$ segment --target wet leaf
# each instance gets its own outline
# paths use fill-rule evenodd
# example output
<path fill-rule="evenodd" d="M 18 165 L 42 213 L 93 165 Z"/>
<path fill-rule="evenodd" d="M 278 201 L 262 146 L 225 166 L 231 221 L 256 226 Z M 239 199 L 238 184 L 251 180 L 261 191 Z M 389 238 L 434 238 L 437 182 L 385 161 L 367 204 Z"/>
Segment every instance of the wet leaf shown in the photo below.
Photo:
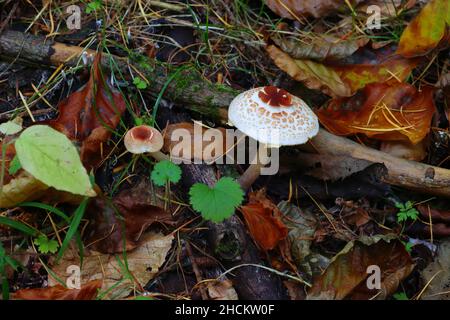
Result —
<path fill-rule="evenodd" d="M 167 254 L 170 250 L 174 237 L 173 233 L 166 236 L 159 233 L 154 233 L 150 232 L 143 235 L 139 246 L 126 254 L 126 262 L 123 254 L 116 255 L 99 253 L 94 251 L 86 252 L 83 258 L 83 263 L 80 269 L 81 273 L 81 283 L 82 285 L 90 281 L 98 279 L 102 280 L 102 286 L 98 298 L 105 299 L 119 299 L 127 297 L 130 293 L 139 292 L 143 292 L 142 288 L 151 280 L 165 261 Z M 60 263 L 51 267 L 53 272 L 49 276 L 49 286 L 57 285 L 58 281 L 52 275 L 56 276 L 60 281 L 66 282 L 68 275 L 66 270 L 68 266 L 72 265 L 81 266 L 78 254 L 78 249 L 65 251 L 66 253 Z"/>
<path fill-rule="evenodd" d="M 93 280 L 86 283 L 79 289 L 68 289 L 59 284 L 54 286 L 45 288 L 29 289 L 25 289 L 19 290 L 13 294 L 13 299 L 26 300 L 92 300 L 96 298 L 98 291 L 102 285 L 102 280 Z"/>
<path fill-rule="evenodd" d="M 15 143 L 17 156 L 23 169 L 40 181 L 50 187 L 75 194 L 89 196 L 95 196 L 96 194 L 91 185 L 89 177 L 81 162 L 77 151 L 75 147 L 66 136 L 48 126 L 42 125 L 34 125 L 23 131 Z"/>
<path fill-rule="evenodd" d="M 103 155 L 107 154 L 105 143 L 110 138 L 112 133 L 119 123 L 121 115 L 125 111 L 126 105 L 125 101 L 121 94 L 109 85 L 106 80 L 106 75 L 103 74 L 100 65 L 101 55 L 98 53 L 92 67 L 89 81 L 80 90 L 73 93 L 67 98 L 58 104 L 59 114 L 58 118 L 48 122 L 52 127 L 63 133 L 73 141 L 80 145 L 80 153 L 83 164 L 89 169 L 100 164 L 102 157 L 101 149 L 103 151 Z"/>
<path fill-rule="evenodd" d="M 249 203 L 240 207 L 252 237 L 259 246 L 265 251 L 274 249 L 280 241 L 287 237 L 288 230 L 281 219 L 281 214 L 278 208 L 269 199 L 265 197 L 264 190 L 249 194 Z"/>
<path fill-rule="evenodd" d="M 384 140 L 408 140 L 414 144 L 420 142 L 429 133 L 432 117 L 435 111 L 435 107 L 433 99 L 433 87 L 423 87 L 421 91 L 417 91 L 413 86 L 402 83 L 391 85 L 378 83 L 368 85 L 354 96 L 350 98 L 333 99 L 327 106 L 317 111 L 320 122 L 331 132 L 338 135 L 349 135 L 357 133 L 362 133 L 369 137 Z"/>
<path fill-rule="evenodd" d="M 426 54 L 438 46 L 439 43 L 444 39 L 446 31 L 446 25 L 450 25 L 450 4 L 448 0 L 430 0 L 421 10 L 419 14 L 412 20 L 403 32 L 400 40 L 397 52 L 398 53 L 406 57 L 421 56 Z M 446 42 L 449 43 L 449 39 L 445 39 Z"/>
<path fill-rule="evenodd" d="M 349 242 L 344 249 L 335 256 L 330 264 L 323 274 L 315 278 L 312 288 L 308 291 L 308 299 L 312 300 L 317 299 L 368 299 L 377 295 L 377 299 L 383 299 L 397 291 L 398 284 L 409 275 L 414 266 L 410 257 L 402 243 L 391 236 L 376 236 L 371 238 L 364 237 L 357 241 Z M 366 282 L 367 278 L 374 273 L 367 273 L 367 268 L 373 265 L 378 266 L 381 272 L 380 277 L 381 290 L 373 289 L 368 289 Z"/>
<path fill-rule="evenodd" d="M 149 183 L 141 183 L 135 187 L 124 190 L 111 200 L 99 197 L 91 201 L 88 207 L 86 215 L 91 221 L 87 231 L 88 237 L 88 242 L 92 244 L 91 248 L 104 253 L 118 253 L 123 252 L 125 243 L 125 250 L 129 251 L 135 248 L 139 245 L 142 234 L 153 224 L 157 222 L 162 223 L 170 223 L 172 219 L 170 213 L 159 207 L 152 204 L 154 195 L 150 191 Z"/>
<path fill-rule="evenodd" d="M 340 0 L 265 0 L 265 2 L 270 9 L 283 18 L 295 19 L 299 19 L 305 16 L 312 16 L 316 18 L 319 18 L 337 11 L 340 10 L 345 10 L 349 8 L 344 1 Z M 350 0 L 352 7 L 363 0 Z"/>

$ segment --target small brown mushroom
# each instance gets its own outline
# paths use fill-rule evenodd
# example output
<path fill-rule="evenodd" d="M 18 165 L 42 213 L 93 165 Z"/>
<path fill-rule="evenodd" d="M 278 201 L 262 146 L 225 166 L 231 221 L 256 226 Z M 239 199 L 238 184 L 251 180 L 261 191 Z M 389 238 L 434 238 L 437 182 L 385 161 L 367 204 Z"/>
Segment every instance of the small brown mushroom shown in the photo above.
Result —
<path fill-rule="evenodd" d="M 147 153 L 157 161 L 166 160 L 170 158 L 160 151 L 164 144 L 164 140 L 160 132 L 156 129 L 150 126 L 145 125 L 141 125 L 131 128 L 126 134 L 124 140 L 124 144 L 127 150 L 131 153 L 136 154 L 140 154 Z"/>

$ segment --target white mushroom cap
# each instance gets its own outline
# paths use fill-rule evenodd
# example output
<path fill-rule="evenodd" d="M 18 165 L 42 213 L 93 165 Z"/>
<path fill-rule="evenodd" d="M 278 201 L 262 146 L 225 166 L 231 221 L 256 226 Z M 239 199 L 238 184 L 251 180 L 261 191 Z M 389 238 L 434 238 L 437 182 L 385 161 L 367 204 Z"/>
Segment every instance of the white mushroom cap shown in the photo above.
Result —
<path fill-rule="evenodd" d="M 159 151 L 163 146 L 164 141 L 162 136 L 160 132 L 156 129 L 152 127 L 144 125 L 140 125 L 132 128 L 127 132 L 125 136 L 124 141 L 125 146 L 128 151 L 134 154 L 150 153 Z"/>
<path fill-rule="evenodd" d="M 267 86 L 249 90 L 240 94 L 234 98 L 229 107 L 228 112 L 229 122 L 245 134 L 260 142 L 274 146 L 293 145 L 304 144 L 318 133 L 319 129 L 319 125 L 318 118 L 303 100 L 293 95 L 282 89 L 272 86 Z"/>

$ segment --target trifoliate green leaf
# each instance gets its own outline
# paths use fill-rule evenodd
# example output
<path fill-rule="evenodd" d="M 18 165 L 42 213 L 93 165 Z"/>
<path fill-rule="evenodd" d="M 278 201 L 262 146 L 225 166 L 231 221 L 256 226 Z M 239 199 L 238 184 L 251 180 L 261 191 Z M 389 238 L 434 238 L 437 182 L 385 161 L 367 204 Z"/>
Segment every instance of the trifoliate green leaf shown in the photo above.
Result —
<path fill-rule="evenodd" d="M 40 252 L 45 254 L 50 253 L 56 253 L 58 249 L 59 245 L 57 241 L 53 239 L 49 239 L 44 235 L 40 235 L 39 237 L 34 240 L 34 244 L 36 244 L 37 245 Z"/>
<path fill-rule="evenodd" d="M 17 156 L 24 170 L 43 183 L 58 190 L 66 191 L 75 194 L 90 196 L 95 196 L 96 194 L 91 185 L 88 174 L 82 164 L 77 150 L 70 140 L 63 134 L 46 125 L 34 125 L 23 131 L 15 143 Z"/>
<path fill-rule="evenodd" d="M 179 166 L 167 160 L 162 160 L 155 165 L 151 174 L 151 179 L 156 185 L 161 186 L 165 186 L 167 182 L 176 183 L 180 180 L 181 176 L 181 170 Z"/>
<path fill-rule="evenodd" d="M 200 212 L 204 219 L 213 221 L 214 222 L 220 222 L 229 217 L 233 214 L 235 210 L 243 201 L 244 193 L 239 184 L 229 177 L 222 177 L 213 188 L 210 188 L 206 185 L 201 183 L 197 183 L 192 186 L 189 192 L 190 196 L 190 202 L 195 211 Z"/>
<path fill-rule="evenodd" d="M 10 175 L 15 175 L 22 167 L 18 158 L 16 154 L 10 163 L 9 167 L 9 171 L 8 169 Z"/>

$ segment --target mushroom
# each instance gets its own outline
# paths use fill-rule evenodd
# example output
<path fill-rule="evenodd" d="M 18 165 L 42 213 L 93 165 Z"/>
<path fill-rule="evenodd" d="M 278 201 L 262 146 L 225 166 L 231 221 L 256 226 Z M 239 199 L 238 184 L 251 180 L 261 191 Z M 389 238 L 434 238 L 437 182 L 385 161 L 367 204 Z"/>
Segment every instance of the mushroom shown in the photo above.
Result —
<path fill-rule="evenodd" d="M 248 168 L 240 178 L 239 182 L 244 189 L 248 189 L 259 176 L 263 167 L 267 164 L 262 162 L 257 156 L 265 150 L 260 150 L 263 148 L 270 152 L 271 148 L 290 145 L 298 145 L 306 143 L 309 139 L 315 136 L 319 130 L 319 125 L 318 118 L 303 100 L 293 95 L 282 89 L 272 86 L 266 86 L 253 89 L 244 92 L 235 97 L 231 103 L 228 110 L 228 121 L 245 134 L 260 142 L 259 150 Z M 279 133 L 275 136 L 273 133 Z"/>
<path fill-rule="evenodd" d="M 124 143 L 127 150 L 131 153 L 136 154 L 140 154 L 147 153 L 157 161 L 168 159 L 168 156 L 160 151 L 164 144 L 164 140 L 160 132 L 156 129 L 150 126 L 145 125 L 141 125 L 131 128 L 126 134 L 124 139 Z"/>

